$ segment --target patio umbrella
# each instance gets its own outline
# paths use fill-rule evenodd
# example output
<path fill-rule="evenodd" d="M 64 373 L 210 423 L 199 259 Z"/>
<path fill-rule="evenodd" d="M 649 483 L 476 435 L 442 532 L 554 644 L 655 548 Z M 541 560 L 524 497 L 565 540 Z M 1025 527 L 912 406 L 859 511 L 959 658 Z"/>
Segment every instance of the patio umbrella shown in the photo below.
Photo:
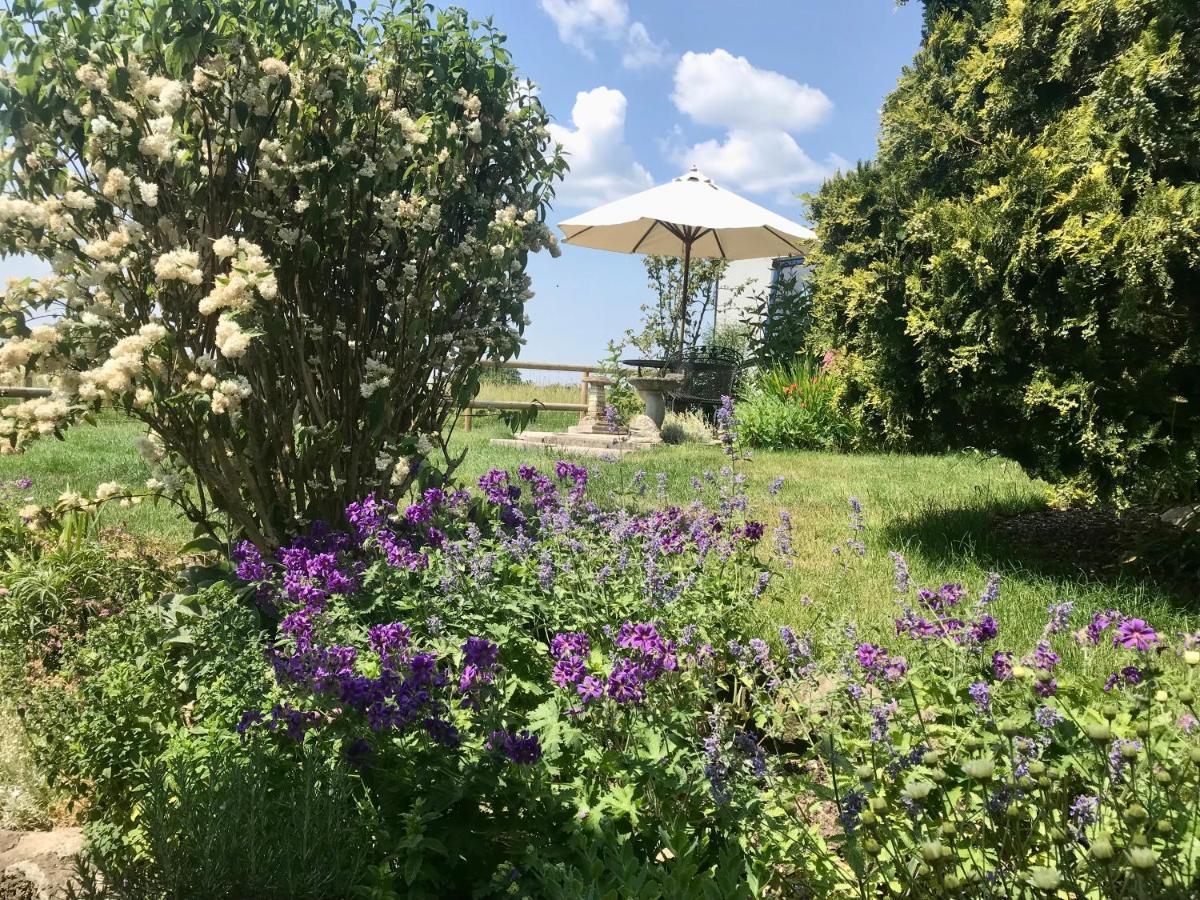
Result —
<path fill-rule="evenodd" d="M 689 172 L 669 182 L 596 208 L 559 224 L 566 243 L 616 252 L 683 257 L 683 277 L 680 316 L 681 351 L 686 328 L 686 310 L 692 256 L 733 260 L 798 255 L 818 237 L 811 229 L 776 214 L 714 184 L 693 166 Z"/>

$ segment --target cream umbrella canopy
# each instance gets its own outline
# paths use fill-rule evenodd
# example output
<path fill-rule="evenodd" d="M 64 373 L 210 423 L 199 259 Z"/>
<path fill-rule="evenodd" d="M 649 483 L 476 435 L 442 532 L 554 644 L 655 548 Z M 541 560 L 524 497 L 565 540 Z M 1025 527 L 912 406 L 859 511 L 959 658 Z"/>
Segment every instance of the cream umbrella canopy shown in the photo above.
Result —
<path fill-rule="evenodd" d="M 776 214 L 718 186 L 694 167 L 687 173 L 667 183 L 596 208 L 559 224 L 566 243 L 616 252 L 683 257 L 683 280 L 680 304 L 680 349 L 685 333 L 691 257 L 737 260 L 800 254 L 817 239 L 813 230 Z"/>

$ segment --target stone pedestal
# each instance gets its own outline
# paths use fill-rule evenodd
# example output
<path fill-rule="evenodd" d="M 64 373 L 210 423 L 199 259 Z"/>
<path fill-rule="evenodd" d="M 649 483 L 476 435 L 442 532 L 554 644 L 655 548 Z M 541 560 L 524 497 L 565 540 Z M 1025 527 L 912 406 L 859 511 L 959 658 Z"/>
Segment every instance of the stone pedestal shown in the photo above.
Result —
<path fill-rule="evenodd" d="M 682 382 L 682 376 L 677 374 L 629 378 L 629 382 L 637 391 L 645 406 L 645 413 L 636 417 L 630 425 L 631 436 L 637 436 L 641 441 L 656 442 L 661 440 L 660 430 L 665 417 L 665 394 L 669 391 L 678 389 Z"/>
<path fill-rule="evenodd" d="M 587 392 L 587 410 L 577 425 L 568 428 L 568 434 L 624 434 L 626 430 L 619 428 L 615 430 L 605 418 L 605 411 L 607 404 L 606 392 L 608 387 L 615 384 L 615 380 L 607 376 L 589 375 L 582 379 Z"/>

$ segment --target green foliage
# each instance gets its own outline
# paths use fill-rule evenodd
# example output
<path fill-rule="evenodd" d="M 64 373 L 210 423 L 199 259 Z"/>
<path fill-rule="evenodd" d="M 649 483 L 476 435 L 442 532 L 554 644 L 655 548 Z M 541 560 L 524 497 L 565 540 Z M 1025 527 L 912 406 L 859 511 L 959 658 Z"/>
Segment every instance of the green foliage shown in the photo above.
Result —
<path fill-rule="evenodd" d="M 1194 492 L 1200 470 L 1200 302 L 1190 287 L 1200 274 L 1200 9 L 1190 0 L 1029 0 L 1019 3 L 961 2 L 927 4 L 927 39 L 884 106 L 878 159 L 828 182 L 811 205 L 823 241 L 816 268 L 814 305 L 819 339 L 846 351 L 847 401 L 865 427 L 894 447 L 996 449 L 1056 484 L 1064 497 L 1179 499 Z"/>
<path fill-rule="evenodd" d="M 192 897 L 326 900 L 349 895 L 351 886 L 366 883 L 378 852 L 371 819 L 357 804 L 351 776 L 312 754 L 298 761 L 241 744 L 229 734 L 174 740 L 163 759 L 145 772 L 146 794 L 138 809 L 137 825 L 131 833 L 109 824 L 89 827 L 85 871 L 100 875 L 104 888 L 81 892 L 81 897 L 144 900 Z"/>
<path fill-rule="evenodd" d="M 795 357 L 808 349 L 808 341 L 813 322 L 811 279 L 781 274 L 772 289 L 755 298 L 747 320 L 754 325 L 749 329 L 749 339 L 746 351 L 756 365 L 766 367 L 789 364 Z"/>
<path fill-rule="evenodd" d="M 700 345 L 707 315 L 713 311 L 718 284 L 728 268 L 727 260 L 699 258 L 691 260 L 686 310 L 686 333 L 681 337 L 680 305 L 683 292 L 683 260 L 677 257 L 647 256 L 644 260 L 648 284 L 654 300 L 641 306 L 642 320 L 639 331 L 628 329 L 621 340 L 622 346 L 629 345 L 647 356 L 671 360 L 681 358 L 686 352 Z M 744 288 L 734 288 L 735 297 Z"/>
<path fill-rule="evenodd" d="M 740 437 L 750 446 L 774 450 L 844 450 L 855 446 L 859 434 L 856 421 L 841 408 L 840 401 L 846 384 L 835 367 L 826 367 L 808 358 L 794 358 L 790 365 L 783 365 L 760 372 L 755 378 L 737 407 Z"/>

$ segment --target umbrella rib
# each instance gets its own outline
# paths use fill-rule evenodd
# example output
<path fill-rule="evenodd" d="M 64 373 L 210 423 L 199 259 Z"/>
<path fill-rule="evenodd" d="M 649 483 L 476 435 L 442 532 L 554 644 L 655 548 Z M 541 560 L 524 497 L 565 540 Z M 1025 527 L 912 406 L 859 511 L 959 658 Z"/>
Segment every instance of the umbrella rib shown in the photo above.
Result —
<path fill-rule="evenodd" d="M 764 225 L 765 230 L 766 230 L 789 246 L 792 250 L 801 255 L 803 251 L 783 235 L 768 225 Z"/>
<path fill-rule="evenodd" d="M 637 253 L 640 247 L 657 225 L 661 224 L 659 220 L 654 220 L 650 226 L 635 245 L 630 252 L 633 253 Z"/>
<path fill-rule="evenodd" d="M 721 240 L 719 236 L 719 232 L 715 230 L 711 230 L 722 258 L 726 258 L 726 253 L 723 247 Z"/>
<path fill-rule="evenodd" d="M 568 240 L 572 240 L 589 231 L 594 227 L 589 225 L 572 234 L 568 236 Z"/>

